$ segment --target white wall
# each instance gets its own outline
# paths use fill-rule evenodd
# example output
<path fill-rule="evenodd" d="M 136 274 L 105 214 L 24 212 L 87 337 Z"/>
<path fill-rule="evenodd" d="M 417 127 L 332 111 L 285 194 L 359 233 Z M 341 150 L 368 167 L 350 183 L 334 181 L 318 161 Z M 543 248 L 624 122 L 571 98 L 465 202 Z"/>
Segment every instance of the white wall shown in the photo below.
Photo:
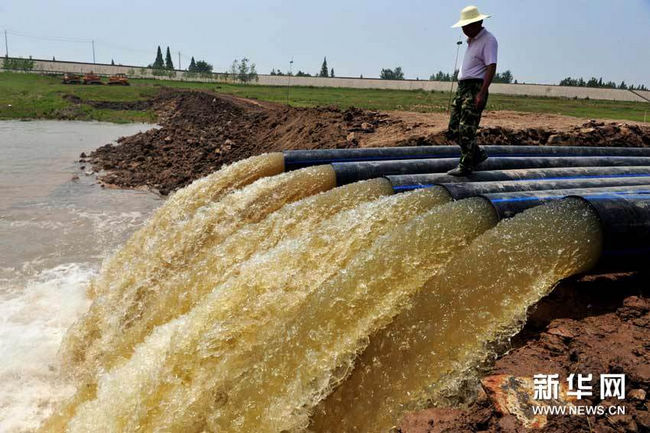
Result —
<path fill-rule="evenodd" d="M 442 91 L 449 91 L 452 83 L 423 80 L 392 80 L 348 78 L 295 77 L 263 75 L 259 75 L 259 81 L 255 84 L 274 86 L 297 86 L 334 87 L 368 89 L 384 89 Z M 499 94 L 575 98 L 643 102 L 650 100 L 650 91 L 636 91 L 636 93 L 627 90 L 613 89 L 606 89 L 529 84 L 502 84 L 494 83 L 490 88 L 491 93 Z M 110 75 L 122 72 L 132 78 L 152 78 L 156 79 L 213 82 L 223 81 L 223 74 L 214 74 L 210 77 L 200 77 L 193 74 L 189 75 L 183 71 L 175 71 L 173 77 L 163 76 L 154 76 L 151 69 L 135 66 L 126 66 L 43 60 L 34 59 L 34 67 L 33 72 L 46 73 L 62 73 L 66 72 L 81 73 L 94 72 L 101 75 Z"/>

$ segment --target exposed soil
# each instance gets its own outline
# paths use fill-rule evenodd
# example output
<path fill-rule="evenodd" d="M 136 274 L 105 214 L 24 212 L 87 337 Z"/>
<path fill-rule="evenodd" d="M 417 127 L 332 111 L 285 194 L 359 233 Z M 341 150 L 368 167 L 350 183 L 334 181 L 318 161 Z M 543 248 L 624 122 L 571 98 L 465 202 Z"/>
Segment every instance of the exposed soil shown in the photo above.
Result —
<path fill-rule="evenodd" d="M 147 187 L 166 194 L 218 169 L 223 165 L 258 153 L 291 149 L 338 148 L 382 146 L 451 144 L 444 137 L 448 116 L 443 113 L 376 112 L 352 107 L 344 110 L 334 107 L 298 108 L 204 91 L 163 90 L 159 96 L 150 101 L 114 102 L 82 101 L 76 96 L 66 96 L 77 104 L 85 103 L 101 108 L 124 109 L 153 109 L 158 115 L 161 128 L 118 139 L 118 145 L 103 146 L 91 153 L 89 161 L 96 170 L 104 170 L 101 180 L 107 184 L 130 188 Z M 560 116 L 510 112 L 488 112 L 479 133 L 479 144 L 559 145 L 650 146 L 650 126 L 586 120 Z"/>
<path fill-rule="evenodd" d="M 536 374 L 559 374 L 562 382 L 570 373 L 593 374 L 594 395 L 580 400 L 581 405 L 626 406 L 626 415 L 592 416 L 563 415 L 549 416 L 543 428 L 533 430 L 540 432 L 635 432 L 650 431 L 650 415 L 646 396 L 650 389 L 650 301 L 647 297 L 650 279 L 647 275 L 629 274 L 590 276 L 563 282 L 549 295 L 532 308 L 526 326 L 514 340 L 515 349 L 500 358 L 487 374 L 532 378 Z M 409 414 L 404 418 L 399 429 L 403 433 L 479 432 L 528 432 L 515 416 L 500 412 L 494 404 L 493 398 L 480 389 L 474 402 L 467 409 L 449 408 L 435 408 Z M 599 400 L 599 374 L 626 374 L 626 398 L 622 400 L 613 399 Z"/>

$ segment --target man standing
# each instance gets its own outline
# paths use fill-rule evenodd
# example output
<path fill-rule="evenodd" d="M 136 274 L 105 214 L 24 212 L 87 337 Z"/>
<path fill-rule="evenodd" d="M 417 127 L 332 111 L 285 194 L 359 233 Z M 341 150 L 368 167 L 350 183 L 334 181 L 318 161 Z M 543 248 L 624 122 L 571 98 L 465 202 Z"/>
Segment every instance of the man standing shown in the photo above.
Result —
<path fill-rule="evenodd" d="M 468 37 L 467 42 L 468 46 L 461 66 L 457 91 L 452 106 L 450 121 L 446 138 L 456 141 L 461 148 L 461 155 L 458 167 L 451 170 L 447 173 L 456 176 L 464 176 L 470 174 L 479 164 L 487 159 L 487 153 L 476 144 L 476 132 L 479 125 L 482 112 L 485 107 L 488 97 L 488 89 L 496 72 L 498 44 L 496 38 L 482 26 L 483 20 L 490 16 L 481 14 L 476 6 L 468 6 L 461 11 L 460 19 L 452 28 L 462 27 L 463 33 Z"/>

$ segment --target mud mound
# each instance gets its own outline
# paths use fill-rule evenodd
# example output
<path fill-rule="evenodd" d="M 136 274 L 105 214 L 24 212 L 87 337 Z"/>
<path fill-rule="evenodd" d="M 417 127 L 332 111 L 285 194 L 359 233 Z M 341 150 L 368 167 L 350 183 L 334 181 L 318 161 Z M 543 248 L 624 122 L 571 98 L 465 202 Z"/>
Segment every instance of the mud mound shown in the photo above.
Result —
<path fill-rule="evenodd" d="M 92 152 L 88 160 L 96 171 L 104 170 L 100 178 L 105 183 L 121 187 L 148 187 L 166 194 L 218 169 L 224 164 L 265 152 L 294 149 L 338 148 L 376 146 L 454 144 L 448 142 L 439 128 L 433 132 L 425 132 L 421 120 L 410 122 L 405 114 L 389 114 L 355 108 L 343 110 L 335 107 L 297 108 L 204 91 L 188 91 L 163 89 L 157 97 L 149 101 L 126 102 L 128 103 L 84 101 L 73 95 L 65 96 L 77 106 L 86 103 L 101 108 L 124 109 L 150 109 L 157 112 L 160 128 L 118 140 L 118 146 L 106 145 Z M 539 128 L 513 129 L 498 127 L 481 128 L 478 139 L 481 144 L 530 145 L 650 146 L 650 128 L 634 125 L 591 121 L 565 130 Z"/>
<path fill-rule="evenodd" d="M 265 152 L 296 148 L 329 148 L 358 146 L 358 135 L 371 133 L 382 126 L 391 123 L 384 114 L 356 109 L 341 110 L 335 107 L 313 108 L 293 108 L 275 104 L 258 102 L 209 92 L 183 91 L 166 91 L 149 103 L 159 114 L 161 128 L 119 139 L 116 146 L 109 144 L 101 147 L 91 153 L 87 161 L 97 170 L 106 171 L 101 177 L 102 182 L 121 187 L 135 187 L 146 186 L 166 194 L 218 169 L 224 164 Z"/>
<path fill-rule="evenodd" d="M 611 146 L 644 147 L 650 146 L 650 128 L 620 123 L 608 123 L 592 120 L 579 126 L 560 132 L 548 129 L 532 128 L 515 131 L 497 127 L 481 129 L 479 133 L 479 141 L 484 144 L 509 145 L 559 145 L 582 146 Z"/>
<path fill-rule="evenodd" d="M 627 432 L 650 431 L 650 417 L 646 397 L 650 389 L 650 302 L 647 298 L 648 277 L 634 275 L 594 276 L 562 283 L 556 290 L 537 305 L 521 334 L 514 341 L 521 346 L 498 359 L 489 374 L 531 378 L 536 374 L 559 374 L 562 383 L 570 373 L 593 374 L 594 396 L 581 398 L 579 405 L 626 406 L 626 415 L 578 416 L 548 416 L 544 428 L 534 430 L 540 432 Z M 493 398 L 481 390 L 476 401 L 466 409 L 431 409 L 410 414 L 405 417 L 399 430 L 403 433 L 464 432 L 480 431 L 489 432 L 529 432 L 515 416 L 500 411 L 494 406 Z M 599 374 L 626 374 L 626 396 L 625 400 L 607 399 L 601 402 L 598 390 Z"/>
<path fill-rule="evenodd" d="M 567 130 L 561 131 L 548 128 L 535 128 L 513 129 L 501 127 L 485 127 L 478 129 L 477 140 L 480 145 L 513 145 L 542 146 L 546 145 L 589 146 L 634 147 L 650 147 L 650 128 L 633 124 L 617 123 L 611 122 L 607 123 L 591 120 L 580 125 L 572 127 Z M 425 136 L 411 137 L 398 143 L 400 145 L 430 145 L 453 144 L 446 139 L 443 133 L 436 133 Z"/>

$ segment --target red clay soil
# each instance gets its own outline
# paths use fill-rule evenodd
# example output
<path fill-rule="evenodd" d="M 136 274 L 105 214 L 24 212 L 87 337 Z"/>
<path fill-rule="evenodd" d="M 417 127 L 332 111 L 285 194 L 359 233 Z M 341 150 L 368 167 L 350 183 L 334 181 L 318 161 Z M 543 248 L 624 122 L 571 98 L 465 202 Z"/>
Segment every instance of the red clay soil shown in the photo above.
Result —
<path fill-rule="evenodd" d="M 480 388 L 474 402 L 464 409 L 452 408 L 437 408 L 406 414 L 398 430 L 404 433 L 476 432 L 510 433 L 530 431 L 548 433 L 591 432 L 602 433 L 650 431 L 650 414 L 646 395 L 650 392 L 650 301 L 647 297 L 649 278 L 635 274 L 619 275 L 588 276 L 575 281 L 567 281 L 561 284 L 532 310 L 526 326 L 514 341 L 516 348 L 498 359 L 488 374 L 531 378 L 536 374 L 559 374 L 562 382 L 570 373 L 593 374 L 594 396 L 581 399 L 580 405 L 626 406 L 626 415 L 580 416 L 575 415 L 549 416 L 546 425 L 540 429 L 527 430 L 515 416 L 499 412 L 488 395 Z M 625 400 L 609 399 L 601 402 L 598 390 L 599 374 L 626 374 L 626 396 Z"/>
<path fill-rule="evenodd" d="M 127 188 L 146 187 L 166 194 L 216 170 L 225 164 L 260 153 L 291 149 L 341 148 L 379 146 L 453 144 L 444 139 L 447 116 L 441 113 L 381 113 L 352 107 L 344 110 L 334 107 L 298 108 L 203 91 L 166 90 L 153 100 L 137 103 L 152 108 L 158 113 L 160 128 L 118 139 L 118 145 L 105 145 L 92 152 L 88 159 L 82 154 L 83 162 L 90 162 L 97 171 L 102 170 L 101 180 L 105 183 Z M 618 146 L 650 146 L 650 127 L 633 124 L 607 123 L 556 116 L 507 112 L 487 112 L 478 140 L 480 144 L 532 145 L 564 144 Z M 111 108 L 125 108 L 116 103 Z"/>

